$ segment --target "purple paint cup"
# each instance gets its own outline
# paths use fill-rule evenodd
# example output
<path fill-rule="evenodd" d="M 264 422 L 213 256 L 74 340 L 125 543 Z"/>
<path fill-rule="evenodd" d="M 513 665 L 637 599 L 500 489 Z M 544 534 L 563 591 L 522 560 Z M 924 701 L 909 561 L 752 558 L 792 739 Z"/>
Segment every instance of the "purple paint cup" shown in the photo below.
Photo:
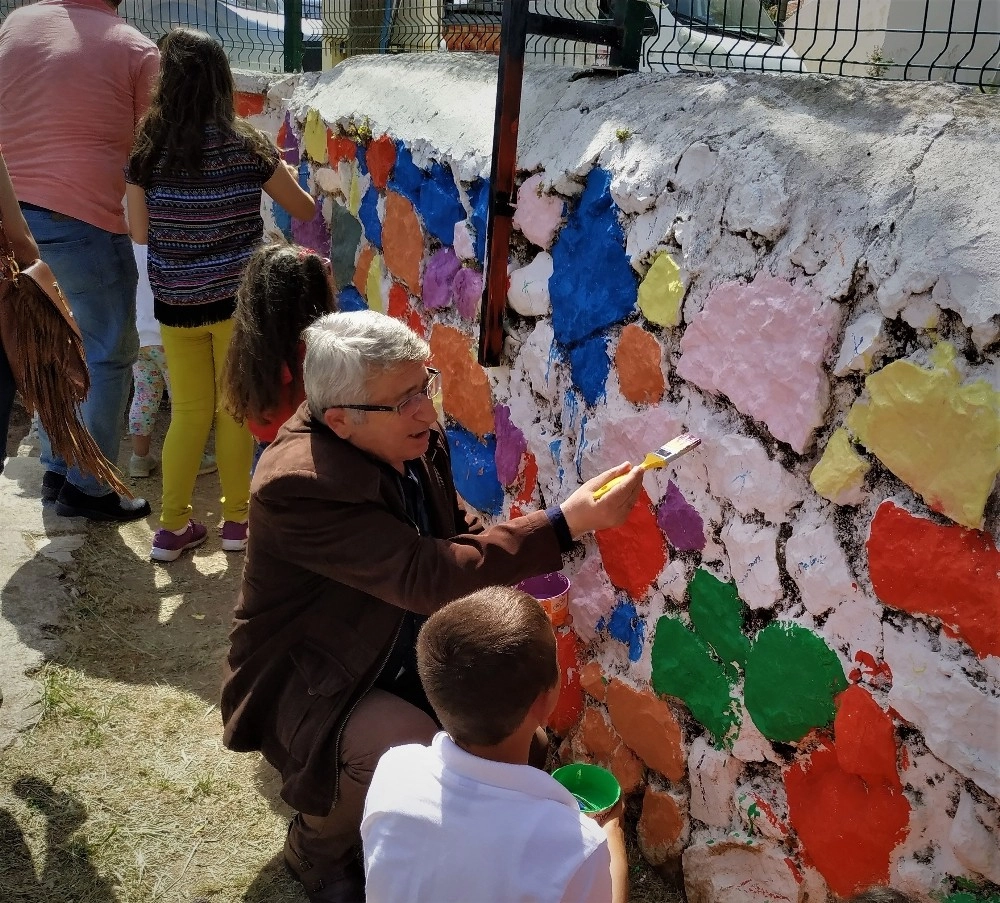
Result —
<path fill-rule="evenodd" d="M 554 627 L 566 623 L 569 614 L 568 603 L 570 580 L 560 572 L 553 572 L 525 579 L 517 584 L 516 588 L 535 598 L 542 605 Z"/>

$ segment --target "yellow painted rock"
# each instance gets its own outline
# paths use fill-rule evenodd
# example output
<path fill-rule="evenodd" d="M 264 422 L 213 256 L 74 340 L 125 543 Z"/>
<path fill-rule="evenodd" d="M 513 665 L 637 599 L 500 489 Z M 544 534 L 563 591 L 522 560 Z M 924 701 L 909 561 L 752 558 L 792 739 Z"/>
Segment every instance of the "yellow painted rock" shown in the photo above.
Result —
<path fill-rule="evenodd" d="M 681 304 L 684 294 L 684 286 L 680 276 L 680 267 L 667 252 L 661 252 L 655 258 L 638 289 L 638 306 L 647 320 L 658 325 L 672 327 L 680 324 Z"/>
<path fill-rule="evenodd" d="M 853 449 L 847 431 L 843 428 L 838 428 L 832 435 L 819 462 L 810 475 L 810 482 L 819 495 L 838 505 L 850 505 L 859 504 L 862 499 L 861 491 L 865 476 L 871 466 Z"/>

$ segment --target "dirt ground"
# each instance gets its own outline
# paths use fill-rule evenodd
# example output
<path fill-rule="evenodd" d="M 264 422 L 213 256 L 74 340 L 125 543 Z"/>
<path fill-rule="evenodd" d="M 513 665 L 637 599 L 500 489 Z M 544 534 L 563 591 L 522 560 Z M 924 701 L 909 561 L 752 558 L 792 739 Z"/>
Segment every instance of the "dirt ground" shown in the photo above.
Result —
<path fill-rule="evenodd" d="M 160 480 L 155 476 L 133 482 L 135 492 L 150 499 L 154 514 L 146 521 L 120 526 L 92 526 L 86 544 L 76 552 L 62 651 L 40 671 L 45 714 L 39 726 L 0 756 L 0 886 L 4 903 L 233 903 L 302 903 L 306 898 L 283 868 L 280 855 L 289 809 L 278 799 L 276 775 L 256 754 L 237 755 L 222 748 L 218 692 L 232 609 L 242 565 L 242 555 L 222 552 L 216 528 L 221 522 L 218 475 L 199 476 L 194 501 L 195 516 L 211 528 L 206 544 L 170 565 L 153 564 L 147 557 L 159 507 Z M 680 900 L 639 862 L 633 850 L 633 903 Z M 164 409 L 152 447 L 159 450 L 168 415 Z M 124 471 L 129 450 L 123 442 L 120 463 Z M 12 430 L 14 451 L 21 432 Z"/>

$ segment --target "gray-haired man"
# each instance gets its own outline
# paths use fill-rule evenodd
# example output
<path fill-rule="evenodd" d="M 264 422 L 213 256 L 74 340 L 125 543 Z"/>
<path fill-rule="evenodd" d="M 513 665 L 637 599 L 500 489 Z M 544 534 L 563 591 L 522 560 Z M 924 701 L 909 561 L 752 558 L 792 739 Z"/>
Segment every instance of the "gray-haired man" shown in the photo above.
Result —
<path fill-rule="evenodd" d="M 416 673 L 414 644 L 422 619 L 452 600 L 491 584 L 512 584 L 528 576 L 559 569 L 573 541 L 584 533 L 621 524 L 635 502 L 642 481 L 639 469 L 596 503 L 592 492 L 613 476 L 630 471 L 627 463 L 584 484 L 561 505 L 485 529 L 457 495 L 434 401 L 439 377 L 428 365 L 429 345 L 402 323 L 373 311 L 327 314 L 306 331 L 305 386 L 308 399 L 261 458 L 251 492 L 249 543 L 222 695 L 225 745 L 237 751 L 258 750 L 283 775 L 282 798 L 299 811 L 290 827 L 284 856 L 313 901 L 364 901 L 360 859 L 360 825 L 365 795 L 376 763 L 386 748 L 405 743 L 429 743 L 437 729 Z"/>

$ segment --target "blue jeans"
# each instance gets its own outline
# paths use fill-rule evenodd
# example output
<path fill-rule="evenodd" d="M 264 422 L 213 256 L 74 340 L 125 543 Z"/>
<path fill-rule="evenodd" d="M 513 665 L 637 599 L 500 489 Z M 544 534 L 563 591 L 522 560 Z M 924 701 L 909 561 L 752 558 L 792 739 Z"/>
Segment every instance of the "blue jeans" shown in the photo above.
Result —
<path fill-rule="evenodd" d="M 41 256 L 52 269 L 68 301 L 82 334 L 91 384 L 89 393 L 81 406 L 82 419 L 102 452 L 113 463 L 117 462 L 123 427 L 124 410 L 131 385 L 131 368 L 137 357 L 139 344 L 136 326 L 136 300 L 137 270 L 129 236 L 113 234 L 81 221 L 47 211 L 28 208 L 23 211 L 29 227 L 38 244 Z M 45 429 L 40 431 L 42 463 L 46 470 L 65 474 L 68 482 L 86 495 L 99 496 L 110 491 L 106 484 L 75 467 L 67 469 L 67 462 L 53 455 Z"/>

